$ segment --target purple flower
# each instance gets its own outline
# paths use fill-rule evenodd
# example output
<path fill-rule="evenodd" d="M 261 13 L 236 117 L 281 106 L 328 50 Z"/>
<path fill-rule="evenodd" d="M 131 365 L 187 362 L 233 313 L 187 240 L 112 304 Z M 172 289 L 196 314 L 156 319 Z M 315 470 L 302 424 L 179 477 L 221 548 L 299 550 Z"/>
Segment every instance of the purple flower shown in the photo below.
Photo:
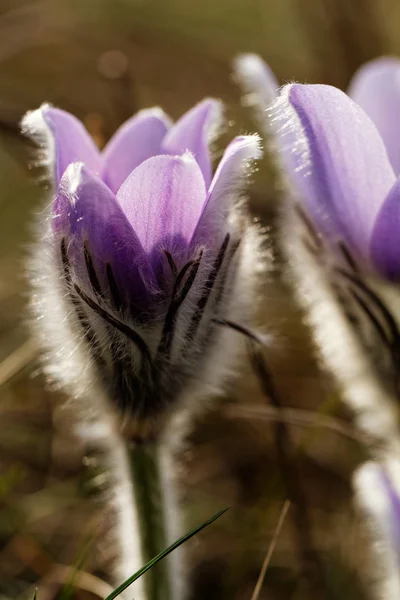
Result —
<path fill-rule="evenodd" d="M 393 278 L 400 277 L 400 258 L 394 250 L 397 215 L 398 187 L 395 174 L 389 161 L 383 141 L 373 123 L 361 108 L 340 90 L 324 85 L 306 85 L 292 84 L 283 89 L 277 104 L 276 119 L 287 169 L 295 186 L 295 194 L 307 214 L 322 235 L 336 245 L 344 244 L 352 255 L 366 264 L 373 265 L 386 276 Z M 389 223 L 393 227 L 392 231 L 388 230 Z"/>
<path fill-rule="evenodd" d="M 270 124 L 276 137 L 285 170 L 292 184 L 292 194 L 319 234 L 335 248 L 345 252 L 359 262 L 365 270 L 378 271 L 384 278 L 400 281 L 400 255 L 398 241 L 400 226 L 400 188 L 397 176 L 400 171 L 400 119 L 398 113 L 400 102 L 400 59 L 381 58 L 363 66 L 354 77 L 349 89 L 350 97 L 337 89 L 326 85 L 309 85 L 291 84 L 283 87 L 270 111 Z M 257 57 L 247 56 L 239 60 L 239 72 L 247 71 L 247 79 L 241 75 L 246 87 L 256 91 L 259 102 L 266 107 L 265 97 L 272 99 L 271 89 L 277 88 L 275 78 Z"/>
<path fill-rule="evenodd" d="M 73 317 L 83 331 L 101 375 L 109 384 L 112 394 L 119 403 L 145 414 L 179 393 L 182 376 L 188 378 L 195 361 L 199 370 L 205 365 L 207 349 L 215 334 L 217 317 L 225 317 L 239 299 L 233 296 L 245 246 L 242 242 L 248 230 L 245 219 L 238 214 L 238 202 L 249 162 L 260 155 L 258 136 L 238 136 L 227 148 L 213 177 L 209 145 L 210 133 L 219 117 L 220 104 L 208 98 L 189 111 L 175 124 L 159 109 L 142 110 L 120 128 L 102 152 L 98 150 L 80 121 L 64 111 L 45 105 L 25 117 L 23 125 L 28 134 L 38 138 L 45 150 L 54 190 L 51 219 L 45 242 L 57 267 L 57 277 L 62 274 L 63 292 L 73 310 Z M 243 306 L 245 319 L 251 305 L 247 300 Z"/>
<path fill-rule="evenodd" d="M 264 132 L 276 151 L 277 163 L 286 187 L 280 214 L 280 242 L 298 299 L 304 307 L 322 358 L 341 386 L 344 398 L 354 411 L 356 425 L 381 447 L 388 447 L 399 439 L 398 403 L 400 395 L 400 317 L 398 300 L 400 276 L 400 187 L 398 181 L 400 120 L 397 108 L 400 104 L 400 60 L 383 58 L 363 66 L 353 79 L 348 95 L 332 86 L 291 84 L 278 91 L 275 78 L 258 57 L 246 56 L 238 59 L 237 72 L 258 109 L 257 114 Z"/>

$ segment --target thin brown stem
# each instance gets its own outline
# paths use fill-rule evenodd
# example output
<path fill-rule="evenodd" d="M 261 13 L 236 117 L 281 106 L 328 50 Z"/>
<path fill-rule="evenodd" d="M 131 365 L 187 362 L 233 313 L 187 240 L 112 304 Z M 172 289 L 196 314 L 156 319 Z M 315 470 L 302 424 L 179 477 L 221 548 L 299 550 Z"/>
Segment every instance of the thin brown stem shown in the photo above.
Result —
<path fill-rule="evenodd" d="M 329 592 L 325 582 L 324 569 L 317 551 L 314 547 L 311 531 L 311 522 L 305 496 L 301 484 L 294 448 L 286 422 L 283 417 L 276 421 L 274 429 L 278 464 L 285 489 L 286 495 L 293 505 L 292 511 L 297 537 L 298 552 L 302 567 L 303 574 L 311 591 L 318 592 L 318 599 L 328 598 Z M 278 412 L 282 411 L 284 407 L 280 399 L 263 355 L 264 346 L 256 334 L 242 325 L 226 320 L 215 321 L 222 326 L 228 327 L 247 337 L 251 362 L 255 373 L 260 383 L 262 391 Z"/>
<path fill-rule="evenodd" d="M 277 524 L 266 555 L 262 565 L 258 579 L 252 595 L 251 600 L 257 600 L 261 591 L 262 587 L 268 567 L 277 543 L 282 527 L 291 504 L 289 500 L 286 500 L 281 510 Z"/>
<path fill-rule="evenodd" d="M 319 556 L 314 546 L 311 531 L 311 523 L 307 503 L 301 483 L 301 479 L 298 469 L 295 452 L 286 422 L 282 419 L 275 423 L 274 433 L 278 464 L 287 496 L 293 505 L 292 513 L 296 531 L 299 556 L 302 564 L 303 574 L 306 579 L 311 591 L 318 591 L 318 599 L 327 598 L 327 592 L 323 567 Z M 259 380 L 263 392 L 276 409 L 281 411 L 283 406 L 272 379 L 259 345 L 252 340 L 249 344 L 253 369 Z"/>

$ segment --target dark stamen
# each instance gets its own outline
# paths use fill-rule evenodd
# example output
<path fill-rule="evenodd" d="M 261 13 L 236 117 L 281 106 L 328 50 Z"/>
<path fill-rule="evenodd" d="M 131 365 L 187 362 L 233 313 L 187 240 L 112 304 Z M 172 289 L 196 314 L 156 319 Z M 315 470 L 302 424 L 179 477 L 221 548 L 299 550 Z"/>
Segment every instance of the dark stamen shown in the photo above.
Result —
<path fill-rule="evenodd" d="M 241 243 L 241 238 L 234 243 L 232 247 L 228 258 L 226 262 L 227 262 L 226 267 L 221 276 L 219 282 L 218 290 L 216 295 L 215 304 L 216 308 L 219 304 L 224 290 L 227 277 L 232 261 Z"/>
<path fill-rule="evenodd" d="M 344 292 L 349 293 L 349 289 L 346 287 L 344 290 L 341 282 L 332 281 L 331 286 L 336 296 L 338 301 L 344 312 L 347 318 L 353 326 L 359 326 L 359 319 L 351 309 L 349 305 L 348 299 Z"/>
<path fill-rule="evenodd" d="M 395 320 L 385 305 L 376 293 L 371 290 L 357 275 L 349 273 L 342 269 L 336 267 L 335 271 L 353 283 L 370 299 L 373 304 L 379 311 L 389 329 L 389 330 L 393 337 L 392 339 L 392 343 L 400 340 L 400 333 Z"/>
<path fill-rule="evenodd" d="M 352 295 L 359 304 L 367 316 L 369 318 L 382 341 L 389 351 L 392 364 L 397 374 L 399 362 L 399 358 L 400 338 L 395 338 L 392 342 L 383 327 L 366 303 L 356 291 L 351 291 Z"/>
<path fill-rule="evenodd" d="M 167 258 L 172 273 L 174 277 L 176 277 L 178 272 L 176 264 L 170 252 L 166 250 L 163 250 L 163 251 Z"/>
<path fill-rule="evenodd" d="M 68 257 L 65 238 L 63 237 L 61 240 L 61 256 L 65 280 L 68 286 L 72 285 L 71 284 L 70 265 Z"/>
<path fill-rule="evenodd" d="M 229 232 L 225 237 L 205 284 L 203 293 L 198 302 L 190 323 L 186 337 L 186 341 L 190 342 L 193 338 L 196 332 L 206 305 L 212 291 L 219 272 L 222 266 L 225 255 L 230 239 Z"/>
<path fill-rule="evenodd" d="M 164 323 L 161 339 L 157 351 L 156 363 L 162 356 L 168 358 L 171 350 L 175 325 L 178 311 L 190 290 L 193 284 L 199 268 L 203 253 L 202 250 L 199 256 L 195 261 L 190 261 L 183 267 L 176 280 L 174 287 L 172 299 L 167 312 Z M 188 275 L 185 283 L 181 285 L 184 277 L 188 271 Z"/>
<path fill-rule="evenodd" d="M 358 268 L 356 263 L 348 248 L 344 243 L 343 241 L 340 241 L 338 245 L 348 265 L 355 273 L 358 273 Z"/>
<path fill-rule="evenodd" d="M 102 295 L 101 287 L 94 267 L 91 255 L 89 250 L 87 240 L 84 243 L 84 256 L 87 270 L 89 277 L 90 282 L 93 290 L 100 296 Z"/>
<path fill-rule="evenodd" d="M 391 350 L 391 343 L 384 329 L 379 321 L 375 315 L 371 310 L 368 305 L 363 299 L 355 290 L 350 290 L 353 297 L 359 305 L 363 311 L 369 319 L 382 340 Z"/>
<path fill-rule="evenodd" d="M 144 364 L 146 363 L 149 367 L 152 365 L 152 361 L 149 348 L 140 335 L 128 326 L 118 320 L 101 307 L 89 297 L 75 284 L 74 287 L 77 293 L 84 302 L 107 322 L 129 338 L 138 348 L 142 355 L 142 359 Z"/>
<path fill-rule="evenodd" d="M 179 289 L 184 278 L 189 269 L 192 267 L 195 262 L 195 261 L 192 260 L 187 263 L 184 266 L 179 273 L 177 277 L 174 285 L 173 294 L 173 298 L 176 297 L 179 292 Z"/>
<path fill-rule="evenodd" d="M 122 302 L 118 287 L 115 280 L 112 269 L 111 264 L 107 262 L 106 269 L 108 283 L 114 304 L 118 312 L 122 306 Z"/>
<path fill-rule="evenodd" d="M 242 334 L 249 338 L 253 342 L 255 342 L 263 347 L 265 345 L 262 339 L 253 332 L 244 326 L 229 320 L 219 318 L 215 318 L 211 320 L 218 325 L 224 326 L 232 329 L 237 332 Z"/>
<path fill-rule="evenodd" d="M 98 361 L 101 367 L 105 367 L 105 362 L 99 350 L 99 344 L 86 316 L 80 301 L 78 297 L 70 290 L 68 296 L 75 309 L 78 320 L 81 326 L 86 340 L 96 361 Z M 72 284 L 70 269 L 70 264 L 67 253 L 65 238 L 62 238 L 61 243 L 61 256 L 65 281 L 70 288 Z"/>
<path fill-rule="evenodd" d="M 294 208 L 296 212 L 305 226 L 313 240 L 315 244 L 320 249 L 322 245 L 320 237 L 309 218 L 300 206 L 297 203 Z"/>

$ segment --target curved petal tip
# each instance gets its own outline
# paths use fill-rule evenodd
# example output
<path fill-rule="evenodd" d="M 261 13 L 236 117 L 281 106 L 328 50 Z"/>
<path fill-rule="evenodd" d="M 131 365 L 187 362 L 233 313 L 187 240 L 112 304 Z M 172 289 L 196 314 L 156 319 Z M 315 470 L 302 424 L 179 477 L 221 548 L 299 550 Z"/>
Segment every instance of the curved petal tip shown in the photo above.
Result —
<path fill-rule="evenodd" d="M 253 165 L 253 161 L 261 158 L 263 154 L 260 137 L 256 134 L 236 137 L 227 147 L 217 169 L 211 184 L 202 214 L 192 240 L 193 244 L 205 243 L 213 239 L 218 241 L 221 235 L 223 236 L 226 228 L 226 218 L 229 211 L 242 196 L 243 189 L 247 182 L 247 176 Z"/>
<path fill-rule="evenodd" d="M 37 142 L 43 152 L 42 164 L 48 168 L 54 186 L 56 187 L 68 166 L 74 162 L 81 161 L 95 174 L 99 174 L 101 170 L 101 159 L 99 150 L 81 122 L 73 115 L 63 110 L 53 107 L 49 104 L 43 104 L 40 108 L 27 114 L 22 121 L 22 131 Z"/>
<path fill-rule="evenodd" d="M 179 155 L 188 150 L 193 154 L 202 172 L 207 187 L 209 186 L 212 176 L 212 170 L 209 146 L 211 141 L 216 137 L 222 118 L 222 103 L 216 99 L 206 98 L 191 109 L 186 113 L 174 124 L 165 137 L 162 144 L 162 152 L 173 155 Z"/>
<path fill-rule="evenodd" d="M 242 86 L 245 92 L 249 94 L 254 94 L 254 99 L 257 104 L 261 104 L 264 107 L 270 105 L 276 100 L 279 84 L 272 70 L 262 59 L 258 54 L 241 54 L 236 57 L 233 64 L 235 74 L 237 79 Z"/>
<path fill-rule="evenodd" d="M 149 158 L 161 154 L 161 144 L 172 124 L 168 116 L 160 108 L 156 108 L 145 109 L 140 111 L 122 125 L 113 136 L 103 151 L 104 168 L 103 179 L 115 194 L 123 183 L 136 167 Z"/>

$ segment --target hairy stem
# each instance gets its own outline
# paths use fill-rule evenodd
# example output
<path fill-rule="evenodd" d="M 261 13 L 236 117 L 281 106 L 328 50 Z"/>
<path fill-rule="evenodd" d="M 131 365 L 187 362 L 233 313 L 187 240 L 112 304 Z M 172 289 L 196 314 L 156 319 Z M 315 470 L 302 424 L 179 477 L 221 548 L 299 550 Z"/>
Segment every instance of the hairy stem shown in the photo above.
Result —
<path fill-rule="evenodd" d="M 129 448 L 134 499 L 139 517 L 140 536 L 144 561 L 147 562 L 168 546 L 167 535 L 167 525 L 165 521 L 164 499 L 158 454 L 158 446 L 153 441 L 140 444 L 130 444 Z M 168 567 L 168 561 L 162 561 L 151 569 L 145 577 L 145 584 L 147 600 L 171 600 L 171 588 L 170 573 Z"/>

